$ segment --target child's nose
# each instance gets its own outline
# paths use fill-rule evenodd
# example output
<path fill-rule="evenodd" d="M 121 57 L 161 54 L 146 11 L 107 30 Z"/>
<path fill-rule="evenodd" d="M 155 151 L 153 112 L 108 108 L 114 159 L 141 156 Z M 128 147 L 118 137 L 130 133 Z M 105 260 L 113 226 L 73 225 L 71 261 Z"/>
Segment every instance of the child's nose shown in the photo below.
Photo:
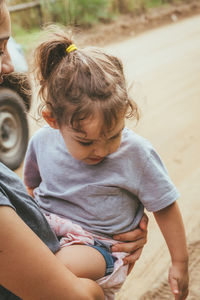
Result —
<path fill-rule="evenodd" d="M 95 150 L 95 155 L 99 157 L 103 157 L 107 156 L 109 152 L 108 145 L 104 142 L 100 143 L 98 143 Z"/>

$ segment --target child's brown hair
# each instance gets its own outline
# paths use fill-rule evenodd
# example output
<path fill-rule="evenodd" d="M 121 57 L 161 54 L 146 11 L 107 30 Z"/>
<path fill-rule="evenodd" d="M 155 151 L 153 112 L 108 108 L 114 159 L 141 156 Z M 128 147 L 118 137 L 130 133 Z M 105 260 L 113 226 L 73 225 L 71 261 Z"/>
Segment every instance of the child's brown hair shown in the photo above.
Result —
<path fill-rule="evenodd" d="M 127 92 L 122 63 L 118 58 L 107 54 L 103 51 L 95 48 L 87 47 L 67 53 L 66 49 L 73 43 L 72 39 L 61 29 L 55 26 L 46 29 L 45 33 L 46 39 L 36 48 L 35 53 L 36 78 L 40 84 L 40 89 L 39 94 L 43 102 L 43 107 L 45 106 L 53 117 L 55 118 L 59 126 L 64 123 L 72 127 L 81 131 L 80 121 L 92 116 L 96 112 L 100 113 L 103 118 L 105 128 L 110 129 L 121 115 L 128 117 L 133 116 L 138 119 L 138 111 L 136 103 L 129 98 Z"/>

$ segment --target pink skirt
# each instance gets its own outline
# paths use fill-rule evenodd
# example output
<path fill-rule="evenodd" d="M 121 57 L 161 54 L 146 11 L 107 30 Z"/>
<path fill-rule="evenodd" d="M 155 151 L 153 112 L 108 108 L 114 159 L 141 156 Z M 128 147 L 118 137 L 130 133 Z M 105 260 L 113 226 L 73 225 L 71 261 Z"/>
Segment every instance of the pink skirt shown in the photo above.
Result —
<path fill-rule="evenodd" d="M 107 242 L 109 244 L 113 245 L 120 242 L 115 241 L 115 240 L 96 235 L 86 231 L 79 225 L 72 222 L 68 219 L 62 218 L 54 214 L 45 214 L 47 220 L 53 230 L 57 236 L 62 237 L 60 241 L 61 248 L 63 247 L 75 244 L 79 244 L 94 245 L 94 239 L 97 239 L 103 242 Z M 102 288 L 104 292 L 106 300 L 113 300 L 115 297 L 115 293 L 119 291 L 127 276 L 128 266 L 123 264 L 123 258 L 129 254 L 122 252 L 112 252 L 112 255 L 116 257 L 117 259 L 114 264 L 114 270 L 111 274 L 101 278 L 96 281 Z"/>

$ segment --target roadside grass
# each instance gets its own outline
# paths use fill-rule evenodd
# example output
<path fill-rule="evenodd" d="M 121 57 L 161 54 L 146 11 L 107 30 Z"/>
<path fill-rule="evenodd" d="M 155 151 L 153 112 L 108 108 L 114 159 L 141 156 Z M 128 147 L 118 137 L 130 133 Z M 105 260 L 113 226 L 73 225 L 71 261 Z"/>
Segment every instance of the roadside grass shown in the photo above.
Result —
<path fill-rule="evenodd" d="M 187 1 L 185 0 L 145 0 L 145 8 L 147 9 L 156 7 L 165 6 L 172 4 L 181 3 L 181 2 L 183 3 Z"/>
<path fill-rule="evenodd" d="M 67 21 L 67 15 L 71 14 L 70 19 L 71 20 L 70 24 L 77 26 L 82 27 L 91 27 L 95 24 L 99 24 L 112 21 L 117 19 L 117 17 L 125 13 L 138 14 L 147 10 L 163 6 L 169 5 L 173 3 L 187 2 L 189 0 L 119 0 L 109 0 L 108 2 L 104 0 L 84 0 L 82 4 L 82 10 L 78 11 L 75 6 L 73 7 L 71 0 L 67 0 L 65 6 L 71 9 L 66 11 L 66 7 L 62 7 L 63 9 L 62 14 L 59 9 L 61 6 L 63 0 L 59 0 L 57 3 L 56 8 L 51 7 L 51 2 L 49 2 L 48 6 L 44 12 L 44 22 L 49 23 L 55 22 L 65 25 L 69 24 Z M 12 34 L 16 41 L 21 44 L 25 54 L 29 52 L 31 48 L 38 36 L 41 30 L 40 25 L 35 22 L 35 18 L 38 19 L 37 12 L 32 9 L 29 16 L 29 11 L 24 12 L 20 12 L 12 13 L 11 15 L 13 27 L 12 30 Z M 106 12 L 106 8 L 109 2 L 112 3 L 116 3 L 116 7 L 112 6 L 112 11 Z M 96 12 L 94 16 L 94 9 L 93 9 L 96 4 Z M 72 0 L 76 3 L 79 3 L 80 0 Z M 49 19 L 45 17 L 45 14 L 49 15 Z M 92 3 L 92 14 L 90 5 L 88 5 Z M 52 3 L 56 6 L 54 0 Z M 61 15 L 63 14 L 65 18 Z"/>
<path fill-rule="evenodd" d="M 29 52 L 30 49 L 35 40 L 37 40 L 38 37 L 41 30 L 38 26 L 38 28 L 33 28 L 28 30 L 24 29 L 21 27 L 17 25 L 14 25 L 12 28 L 12 35 L 15 39 L 22 47 L 22 48 L 25 53 Z"/>
<path fill-rule="evenodd" d="M 149 8 L 158 7 L 162 5 L 166 5 L 163 3 L 163 0 L 152 0 L 150 1 L 146 0 L 146 4 L 145 2 L 147 10 Z"/>

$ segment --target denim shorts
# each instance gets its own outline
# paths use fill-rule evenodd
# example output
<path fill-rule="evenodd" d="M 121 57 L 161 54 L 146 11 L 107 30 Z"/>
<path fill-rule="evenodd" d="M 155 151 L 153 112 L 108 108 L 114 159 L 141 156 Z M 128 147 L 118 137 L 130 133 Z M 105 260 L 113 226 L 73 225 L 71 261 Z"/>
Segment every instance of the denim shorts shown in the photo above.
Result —
<path fill-rule="evenodd" d="M 97 250 L 101 253 L 104 258 L 106 263 L 106 267 L 105 276 L 109 275 L 113 272 L 114 268 L 114 264 L 117 259 L 117 258 L 113 256 L 110 249 L 110 245 L 107 244 L 95 238 L 94 245 L 87 245 Z"/>

